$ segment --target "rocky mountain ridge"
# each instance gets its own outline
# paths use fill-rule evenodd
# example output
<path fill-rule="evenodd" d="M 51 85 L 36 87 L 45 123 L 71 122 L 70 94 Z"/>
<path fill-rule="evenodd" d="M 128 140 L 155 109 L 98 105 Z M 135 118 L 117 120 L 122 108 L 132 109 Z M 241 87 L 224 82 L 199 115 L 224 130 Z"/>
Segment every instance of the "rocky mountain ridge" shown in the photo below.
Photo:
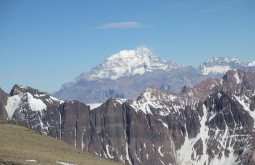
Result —
<path fill-rule="evenodd" d="M 153 165 L 164 164 L 188 165 L 189 164 L 213 165 L 234 164 L 247 164 L 251 165 L 255 163 L 254 155 L 255 143 L 254 123 L 255 119 L 255 86 L 254 82 L 255 78 L 255 72 L 244 70 L 233 70 L 227 72 L 222 80 L 206 80 L 191 88 L 184 87 L 181 93 L 175 93 L 152 87 L 148 88 L 139 96 L 137 100 L 121 99 L 112 97 L 99 107 L 91 110 L 89 106 L 77 101 L 64 101 L 56 99 L 42 92 L 31 88 L 18 85 L 15 86 L 9 96 L 1 91 L 1 107 L 5 107 L 2 112 L 7 111 L 4 116 L 13 112 L 13 116 L 8 116 L 13 120 L 24 122 L 31 128 L 57 138 L 102 157 L 125 163 L 136 165 L 149 164 Z M 37 102 L 41 102 L 37 100 L 41 100 L 46 106 L 40 104 L 39 108 L 32 103 Z"/>
<path fill-rule="evenodd" d="M 134 50 L 124 50 L 111 56 L 103 63 L 94 68 L 90 72 L 85 72 L 80 75 L 71 82 L 63 85 L 59 91 L 54 94 L 54 96 L 60 99 L 73 100 L 78 100 L 87 103 L 102 103 L 112 96 L 119 98 L 123 98 L 134 99 L 138 97 L 140 93 L 150 86 L 154 86 L 163 89 L 179 93 L 182 89 L 183 86 L 192 86 L 208 78 L 219 78 L 225 74 L 229 69 L 238 69 L 255 70 L 255 65 L 251 62 L 246 64 L 237 59 L 230 57 L 215 57 L 205 62 L 197 68 L 181 65 L 171 61 L 166 61 L 162 60 L 147 48 L 143 47 L 140 47 Z"/>

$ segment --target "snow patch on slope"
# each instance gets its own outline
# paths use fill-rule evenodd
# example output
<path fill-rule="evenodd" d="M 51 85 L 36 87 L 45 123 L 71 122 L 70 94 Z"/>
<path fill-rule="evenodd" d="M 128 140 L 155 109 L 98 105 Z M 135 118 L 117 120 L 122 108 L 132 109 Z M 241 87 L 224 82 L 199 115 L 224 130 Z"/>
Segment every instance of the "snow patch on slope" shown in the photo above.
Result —
<path fill-rule="evenodd" d="M 237 71 L 234 75 L 234 76 L 236 79 L 236 84 L 242 83 L 241 82 L 241 81 L 239 77 L 238 73 Z"/>
<path fill-rule="evenodd" d="M 122 104 L 127 101 L 127 99 L 123 99 L 117 98 L 115 101 L 120 104 Z"/>
<path fill-rule="evenodd" d="M 166 116 L 170 114 L 170 113 L 174 113 L 178 112 L 181 108 L 185 108 L 183 104 L 179 104 L 178 101 L 180 99 L 178 95 L 165 90 L 158 89 L 153 87 L 150 87 L 144 91 L 139 97 L 136 101 L 131 101 L 130 105 L 136 112 L 140 111 L 146 114 L 157 114 L 162 116 Z M 151 109 L 155 110 L 152 113 Z"/>
<path fill-rule="evenodd" d="M 248 112 L 249 114 L 253 119 L 255 121 L 255 111 L 251 111 L 250 108 L 250 102 L 249 98 L 244 95 L 242 96 L 234 96 L 235 99 L 242 105 L 244 110 Z M 255 130 L 255 123 L 254 121 L 254 125 L 253 127 Z"/>
<path fill-rule="evenodd" d="M 62 100 L 56 98 L 52 96 L 50 96 L 50 100 L 51 99 L 60 103 L 61 104 L 65 102 L 66 101 Z"/>
<path fill-rule="evenodd" d="M 189 139 L 187 132 L 186 134 L 184 143 L 179 150 L 176 151 L 177 159 L 177 164 L 186 165 L 194 164 L 199 165 L 203 165 L 208 159 L 208 155 L 204 153 L 206 153 L 206 147 L 204 147 L 205 146 L 207 145 L 206 142 L 208 139 L 209 138 L 208 133 L 208 129 L 207 129 L 205 124 L 207 119 L 207 110 L 205 106 L 203 106 L 203 111 L 204 115 L 200 120 L 201 125 L 200 130 L 200 132 L 195 138 Z M 196 153 L 193 148 L 197 141 L 198 141 L 201 139 L 203 146 L 203 155 L 202 154 L 199 160 L 192 160 L 191 156 L 192 156 L 193 153 L 195 158 L 196 157 Z"/>
<path fill-rule="evenodd" d="M 236 165 L 237 163 L 235 160 L 237 159 L 235 155 L 234 156 L 234 151 L 233 148 L 230 152 L 228 157 L 224 156 L 224 154 L 221 158 L 215 157 L 215 158 L 211 160 L 210 165 Z"/>
<path fill-rule="evenodd" d="M 146 114 L 152 114 L 152 113 L 149 106 L 148 102 L 146 103 L 141 103 L 138 101 L 134 101 L 131 105 L 132 109 L 133 107 L 136 112 L 141 111 Z"/>
<path fill-rule="evenodd" d="M 204 115 L 201 119 L 200 121 L 201 125 L 199 133 L 195 138 L 189 138 L 187 134 L 186 134 L 184 143 L 179 150 L 176 151 L 177 159 L 177 164 L 186 165 L 194 164 L 198 165 L 202 165 L 206 164 L 211 165 L 236 165 L 239 163 L 237 160 L 238 157 L 234 154 L 233 142 L 239 138 L 235 136 L 231 136 L 231 132 L 236 131 L 234 130 L 230 130 L 227 125 L 226 130 L 219 130 L 218 127 L 215 131 L 214 129 L 215 133 L 213 136 L 209 136 L 209 131 L 211 131 L 206 125 L 207 120 L 210 115 L 215 116 L 214 114 L 208 114 L 205 105 L 203 105 L 203 111 Z M 215 143 L 219 149 L 223 148 L 227 151 L 229 151 L 229 155 L 223 154 L 218 153 L 220 154 L 212 153 L 215 154 L 214 158 L 210 160 L 210 158 L 207 152 L 208 143 L 212 140 L 210 139 L 217 139 L 218 143 Z M 202 155 L 197 155 L 195 148 L 195 144 L 200 140 L 201 140 L 203 148 L 203 150 Z M 209 121 L 212 118 L 210 117 Z"/>
<path fill-rule="evenodd" d="M 176 104 L 169 102 L 164 103 L 160 101 L 150 101 L 148 100 L 145 102 L 138 100 L 139 101 L 134 101 L 130 104 L 133 109 L 137 112 L 140 111 L 144 113 L 145 114 L 157 114 L 162 116 L 166 116 L 170 114 L 171 113 L 175 113 L 179 111 L 179 110 L 185 106 Z M 157 112 L 152 112 L 151 109 L 157 110 L 155 111 Z M 170 105 L 171 103 L 171 107 Z"/>
<path fill-rule="evenodd" d="M 162 146 L 161 145 L 158 149 L 158 153 L 159 153 L 161 157 L 164 157 L 164 155 L 161 150 Z"/>
<path fill-rule="evenodd" d="M 106 147 L 106 151 L 109 158 L 113 159 L 115 157 L 111 155 L 109 151 L 109 147 L 110 147 L 107 143 Z"/>
<path fill-rule="evenodd" d="M 31 160 L 33 159 L 29 160 L 26 160 L 26 162 L 37 162 L 37 160 Z"/>
<path fill-rule="evenodd" d="M 10 97 L 9 97 L 7 101 L 7 105 L 5 107 L 6 110 L 8 115 L 8 118 L 12 118 L 13 115 L 15 111 L 19 106 L 21 102 L 21 97 L 17 95 L 14 96 Z"/>
<path fill-rule="evenodd" d="M 28 102 L 30 106 L 32 111 L 40 111 L 47 108 L 47 107 L 43 102 L 42 100 L 34 98 L 31 94 L 27 92 L 26 95 L 27 93 Z"/>
<path fill-rule="evenodd" d="M 92 104 L 88 104 L 86 105 L 90 106 L 90 110 L 93 110 L 97 108 L 103 104 L 101 103 L 90 103 Z"/>

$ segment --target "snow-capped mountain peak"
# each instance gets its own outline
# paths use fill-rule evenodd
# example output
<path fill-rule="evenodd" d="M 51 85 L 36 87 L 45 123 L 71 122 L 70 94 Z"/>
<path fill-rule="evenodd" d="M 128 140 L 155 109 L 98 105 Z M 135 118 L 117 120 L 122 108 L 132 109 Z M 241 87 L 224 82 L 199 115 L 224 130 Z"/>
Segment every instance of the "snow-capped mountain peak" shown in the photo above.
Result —
<path fill-rule="evenodd" d="M 244 69 L 245 65 L 246 66 L 243 62 L 238 59 L 231 57 L 213 57 L 213 58 L 208 60 L 205 62 L 200 66 L 200 70 L 203 75 L 216 74 L 225 74 L 228 70 L 235 69 Z"/>
<path fill-rule="evenodd" d="M 219 63 L 223 64 L 228 63 L 241 63 L 239 64 L 243 63 L 239 60 L 235 58 L 231 57 L 212 57 L 214 58 L 210 59 L 203 63 L 204 64 L 212 64 Z"/>
<path fill-rule="evenodd" d="M 251 67 L 255 66 L 255 61 L 252 61 L 248 63 L 248 64 L 246 65 Z"/>
<path fill-rule="evenodd" d="M 152 58 L 157 58 L 157 56 L 152 53 L 148 48 L 144 47 L 138 47 L 137 49 L 133 50 L 123 50 L 118 53 L 113 55 L 109 57 L 106 61 L 117 60 L 122 59 L 139 58 L 149 57 Z"/>
<path fill-rule="evenodd" d="M 82 79 L 90 80 L 105 79 L 110 79 L 115 80 L 122 77 L 127 76 L 131 76 L 136 74 L 140 74 L 141 75 L 147 72 L 151 72 L 155 70 L 163 70 L 168 71 L 175 68 L 181 67 L 181 65 L 179 65 L 173 62 L 169 62 L 162 60 L 157 56 L 151 52 L 148 48 L 144 47 L 138 47 L 137 49 L 133 50 L 123 50 L 118 53 L 111 56 L 102 64 L 94 68 L 89 72 L 85 72 L 75 79 L 75 83 L 76 82 Z"/>

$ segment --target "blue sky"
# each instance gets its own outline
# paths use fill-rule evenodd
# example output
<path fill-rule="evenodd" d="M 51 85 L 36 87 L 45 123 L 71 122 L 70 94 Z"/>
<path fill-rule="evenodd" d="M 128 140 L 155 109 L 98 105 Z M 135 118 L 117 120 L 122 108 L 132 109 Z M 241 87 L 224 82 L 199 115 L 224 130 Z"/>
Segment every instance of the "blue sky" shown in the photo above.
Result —
<path fill-rule="evenodd" d="M 73 0 L 0 0 L 0 87 L 8 93 L 15 83 L 34 87 L 43 91 L 50 92 L 58 90 L 63 83 L 71 81 L 82 72 L 88 71 L 93 67 L 101 63 L 109 56 L 125 49 L 134 49 L 139 46 L 145 46 L 149 48 L 164 60 L 171 60 L 184 65 L 198 66 L 204 61 L 214 56 L 231 56 L 246 62 L 255 60 L 255 0 L 189 0 L 185 1 L 175 0 L 99 0 Z"/>

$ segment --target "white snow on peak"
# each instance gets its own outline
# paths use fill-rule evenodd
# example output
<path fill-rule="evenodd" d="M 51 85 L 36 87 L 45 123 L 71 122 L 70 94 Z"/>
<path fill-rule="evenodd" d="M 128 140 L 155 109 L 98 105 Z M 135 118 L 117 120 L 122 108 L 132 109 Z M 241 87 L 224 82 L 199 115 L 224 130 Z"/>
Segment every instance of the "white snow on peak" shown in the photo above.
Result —
<path fill-rule="evenodd" d="M 26 92 L 27 96 L 28 102 L 32 111 L 40 111 L 47 108 L 47 107 L 43 102 L 42 100 L 34 98 L 31 94 L 27 92 L 27 94 Z"/>
<path fill-rule="evenodd" d="M 203 75 L 216 74 L 224 74 L 229 70 L 239 68 L 245 66 L 245 64 L 239 60 L 235 58 L 231 57 L 213 57 L 213 58 L 208 60 L 201 65 L 200 68 L 201 72 Z"/>
<path fill-rule="evenodd" d="M 170 92 L 165 90 L 159 89 L 152 87 L 147 88 L 142 94 L 141 93 L 140 100 L 149 101 L 169 101 L 173 102 L 177 97 L 176 94 Z"/>
<path fill-rule="evenodd" d="M 125 59 L 129 60 L 131 58 L 139 58 L 148 57 L 146 56 L 156 57 L 148 48 L 142 47 L 140 47 L 134 50 L 125 50 L 121 51 L 117 54 L 115 54 L 108 58 L 107 60 L 114 60 Z M 130 63 L 132 63 L 131 60 Z"/>
<path fill-rule="evenodd" d="M 6 110 L 9 118 L 13 118 L 12 117 L 16 109 L 22 104 L 24 100 L 27 101 L 32 111 L 40 111 L 46 109 L 47 107 L 43 102 L 42 100 L 34 98 L 29 92 L 26 92 L 26 93 L 18 95 L 16 95 L 9 97 L 7 101 L 7 105 L 5 107 Z"/>
<path fill-rule="evenodd" d="M 254 66 L 255 66 L 255 61 L 251 61 L 253 62 L 250 62 L 246 65 L 251 67 Z"/>
<path fill-rule="evenodd" d="M 158 89 L 151 87 L 147 89 L 146 89 L 136 101 L 131 101 L 131 107 L 137 112 L 139 111 L 144 113 L 147 114 L 156 114 L 162 116 L 166 116 L 170 114 L 170 113 L 174 113 L 178 112 L 182 107 L 183 109 L 184 104 L 181 104 L 177 101 L 180 99 L 178 95 L 170 92 L 168 91 Z M 151 109 L 154 109 L 152 112 Z"/>
<path fill-rule="evenodd" d="M 52 96 L 50 96 L 50 99 L 58 102 L 61 104 L 65 102 L 66 101 L 62 100 L 56 98 Z M 49 100 L 49 99 L 48 98 L 48 100 Z"/>
<path fill-rule="evenodd" d="M 34 93 L 34 96 L 39 97 L 43 97 L 47 95 L 46 93 L 40 94 L 36 93 L 35 95 Z"/>
<path fill-rule="evenodd" d="M 179 65 L 173 62 L 161 60 L 160 58 L 151 52 L 148 48 L 144 47 L 138 47 L 137 49 L 133 50 L 125 50 L 121 51 L 118 53 L 111 56 L 102 64 L 94 68 L 89 72 L 84 72 L 73 81 L 74 82 L 78 81 L 82 79 L 90 80 L 103 79 L 111 79 L 115 80 L 121 77 L 126 76 L 131 76 L 137 74 L 143 75 L 146 72 L 151 72 L 155 70 L 164 70 L 168 71 L 175 68 L 181 67 L 181 65 Z"/>
<path fill-rule="evenodd" d="M 17 86 L 23 89 L 27 89 L 27 86 L 22 85 L 18 84 Z"/>
<path fill-rule="evenodd" d="M 122 104 L 128 100 L 126 99 L 116 98 L 116 100 L 115 101 L 120 104 Z"/>
<path fill-rule="evenodd" d="M 221 63 L 230 63 L 232 62 L 237 63 L 241 63 L 239 64 L 243 63 L 238 59 L 231 57 L 213 57 L 213 58 L 208 60 L 205 62 L 204 63 L 204 64 L 208 64 Z"/>
<path fill-rule="evenodd" d="M 213 57 L 213 58 L 208 60 L 201 65 L 200 68 L 201 72 L 203 75 L 216 74 L 224 74 L 229 70 L 234 69 L 238 69 L 248 66 L 244 64 L 244 63 L 237 59 L 232 57 Z"/>

